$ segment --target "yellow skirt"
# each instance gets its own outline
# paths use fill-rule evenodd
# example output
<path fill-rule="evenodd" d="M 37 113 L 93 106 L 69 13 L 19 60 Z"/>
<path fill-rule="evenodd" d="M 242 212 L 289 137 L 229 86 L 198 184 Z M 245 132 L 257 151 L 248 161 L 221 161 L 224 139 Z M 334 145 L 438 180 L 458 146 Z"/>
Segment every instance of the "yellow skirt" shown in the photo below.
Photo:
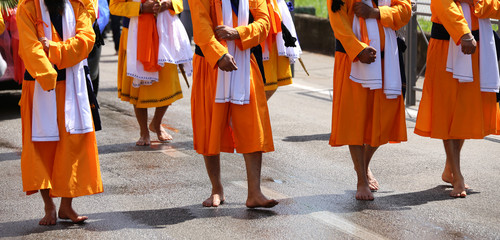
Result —
<path fill-rule="evenodd" d="M 289 58 L 284 56 L 279 56 L 278 54 L 276 42 L 274 42 L 269 54 L 270 59 L 266 61 L 263 61 L 264 69 L 266 80 L 265 87 L 265 91 L 276 90 L 279 86 L 283 86 L 287 85 L 292 84 L 292 76 Z"/>
<path fill-rule="evenodd" d="M 123 28 L 120 40 L 119 54 L 118 59 L 118 77 L 117 81 L 118 91 L 118 96 L 121 100 L 129 102 L 139 108 L 161 107 L 169 105 L 183 97 L 177 69 L 177 65 L 171 64 L 166 64 L 159 72 L 159 81 L 149 86 L 141 86 L 138 88 L 132 87 L 133 78 L 127 76 L 126 71 L 127 59 L 126 52 L 127 48 L 128 30 L 127 28 Z"/>
<path fill-rule="evenodd" d="M 490 134 L 500 134 L 500 112 L 495 93 L 483 92 L 480 91 L 479 73 L 479 48 L 472 56 L 472 61 L 474 81 L 469 83 L 459 83 L 458 80 L 453 78 L 452 73 L 446 71 L 446 66 L 449 41 L 443 40 L 431 39 L 428 47 L 427 66 L 421 102 L 419 108 L 416 125 L 414 132 L 419 135 L 427 137 L 442 139 L 481 139 Z"/>
<path fill-rule="evenodd" d="M 193 61 L 194 70 L 193 75 L 193 82 L 191 98 L 191 109 L 192 117 L 194 149 L 200 154 L 207 155 L 216 155 L 222 152 L 226 152 L 233 153 L 235 149 L 239 153 L 267 152 L 274 151 L 273 141 L 270 121 L 262 78 L 260 74 L 258 66 L 253 56 L 251 62 L 251 75 L 250 104 L 241 105 L 228 103 L 215 103 L 215 97 L 217 82 L 217 70 L 210 66 L 204 57 L 195 55 Z"/>
<path fill-rule="evenodd" d="M 354 145 L 361 145 L 366 144 L 375 147 L 391 142 L 399 142 L 407 140 L 404 103 L 401 96 L 395 99 L 387 99 L 382 89 L 371 90 L 353 81 L 349 78 L 351 70 L 351 62 L 345 53 L 336 52 L 335 56 L 334 77 L 334 84 L 332 120 L 332 130 L 329 143 L 331 146 Z"/>
<path fill-rule="evenodd" d="M 66 132 L 65 123 L 65 111 L 64 113 L 66 81 L 57 81 L 56 88 L 57 116 L 60 141 L 42 142 L 33 142 L 31 139 L 32 131 L 32 119 L 33 97 L 35 85 L 35 81 L 28 81 L 24 80 L 22 87 L 22 94 L 20 102 L 22 123 L 22 148 L 21 165 L 23 185 L 23 189 L 28 195 L 35 193 L 41 189 L 50 189 L 50 195 L 56 197 L 76 197 L 100 193 L 103 191 L 98 155 L 95 132 L 83 134 L 70 134 Z"/>

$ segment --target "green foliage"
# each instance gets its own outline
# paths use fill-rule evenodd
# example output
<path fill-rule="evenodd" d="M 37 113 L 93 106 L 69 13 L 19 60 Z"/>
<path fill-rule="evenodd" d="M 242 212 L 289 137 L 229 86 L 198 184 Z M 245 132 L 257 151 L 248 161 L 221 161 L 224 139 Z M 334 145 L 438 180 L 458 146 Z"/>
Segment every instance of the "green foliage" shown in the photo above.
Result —
<path fill-rule="evenodd" d="M 296 7 L 307 6 L 311 6 L 316 8 L 316 15 L 319 17 L 327 18 L 328 17 L 327 4 L 326 0 L 295 0 L 295 5 Z"/>

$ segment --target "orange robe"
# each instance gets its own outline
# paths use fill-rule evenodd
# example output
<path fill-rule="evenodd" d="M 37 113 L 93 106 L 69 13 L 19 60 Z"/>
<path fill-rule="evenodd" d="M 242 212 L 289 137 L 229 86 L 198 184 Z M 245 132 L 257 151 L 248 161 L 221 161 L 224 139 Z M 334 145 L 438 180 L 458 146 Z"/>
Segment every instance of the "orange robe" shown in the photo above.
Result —
<path fill-rule="evenodd" d="M 354 16 L 353 7 L 355 0 L 347 0 L 340 10 L 335 13 L 331 11 L 332 0 L 328 0 L 329 19 L 336 38 L 342 43 L 347 53 L 335 52 L 332 123 L 332 130 L 329 144 L 333 146 L 350 145 L 360 145 L 367 144 L 374 147 L 390 142 L 399 142 L 407 140 L 404 103 L 401 96 L 395 99 L 387 99 L 382 89 L 371 90 L 349 79 L 352 61 L 357 60 L 357 56 L 367 45 L 356 38 L 352 30 L 352 24 Z M 396 30 L 406 25 L 410 18 L 411 10 L 410 2 L 406 0 L 393 0 L 391 6 L 379 6 L 381 18 L 378 22 L 382 50 L 384 47 L 385 35 L 382 27 L 389 27 Z"/>
<path fill-rule="evenodd" d="M 83 134 L 69 134 L 65 128 L 65 95 L 66 81 L 56 81 L 57 73 L 52 64 L 62 69 L 73 66 L 87 57 L 93 46 L 95 37 L 87 10 L 79 0 L 70 0 L 75 13 L 76 25 L 76 36 L 63 42 L 52 25 L 52 39 L 47 56 L 38 40 L 37 25 L 37 17 L 34 0 L 26 0 L 19 4 L 18 10 L 17 21 L 20 33 L 20 54 L 30 75 L 38 81 L 44 90 L 55 89 L 57 106 L 57 118 L 60 137 L 60 141 L 42 142 L 32 142 L 31 138 L 33 98 L 35 86 L 35 81 L 23 80 L 22 93 L 20 103 L 21 111 L 23 144 L 21 162 L 23 189 L 27 194 L 32 194 L 41 189 L 50 189 L 50 195 L 57 197 L 75 197 L 103 192 L 98 156 L 95 132 Z"/>
<path fill-rule="evenodd" d="M 268 9 L 274 11 L 274 14 L 270 14 L 271 18 L 271 30 L 269 33 L 268 40 L 271 36 L 271 44 L 268 44 L 268 41 L 265 41 L 265 46 L 266 48 L 270 45 L 269 56 L 269 60 L 263 62 L 264 70 L 266 79 L 265 86 L 265 91 L 276 90 L 280 86 L 292 84 L 292 76 L 290 64 L 288 57 L 284 56 L 279 56 L 277 50 L 276 37 L 277 29 L 281 29 L 281 20 L 281 14 L 275 0 L 267 0 Z M 274 9 L 272 8 L 271 1 L 274 1 L 275 5 Z M 273 27 L 273 19 L 275 20 Z"/>
<path fill-rule="evenodd" d="M 149 86 L 141 86 L 138 88 L 132 87 L 133 78 L 127 76 L 126 70 L 127 60 L 127 52 L 128 28 L 124 27 L 122 30 L 118 55 L 118 75 L 117 80 L 118 92 L 118 96 L 121 100 L 129 102 L 139 108 L 161 107 L 169 105 L 183 97 L 178 74 L 177 65 L 165 63 L 159 72 L 159 81 Z M 140 2 L 135 2 L 127 0 L 111 0 L 109 5 L 110 13 L 117 16 L 129 17 L 134 17 L 139 16 Z M 169 10 L 172 15 L 181 13 L 183 10 L 183 5 L 182 0 L 172 0 L 173 10 Z"/>
<path fill-rule="evenodd" d="M 441 40 L 430 38 L 427 57 L 427 67 L 422 96 L 414 132 L 422 136 L 441 139 L 481 139 L 490 134 L 500 134 L 500 115 L 495 93 L 481 92 L 479 78 L 479 47 L 472 56 L 472 64 L 474 81 L 470 83 L 459 83 L 446 68 L 449 40 Z M 460 38 L 465 34 L 471 32 L 460 10 L 461 7 L 451 0 L 431 1 L 432 22 L 442 24 L 456 44 L 460 44 Z M 476 5 L 475 15 L 480 18 L 499 17 L 500 12 L 493 9 L 488 9 L 488 4 L 496 4 L 498 8 L 496 1 L 487 0 Z M 472 21 L 472 30 L 478 30 L 477 22 Z"/>
<path fill-rule="evenodd" d="M 271 128 L 263 81 L 257 64 L 254 57 L 251 58 L 251 76 L 250 104 L 241 105 L 226 103 L 215 103 L 215 92 L 217 84 L 218 61 L 228 50 L 214 37 L 214 30 L 217 25 L 216 7 L 220 7 L 220 1 L 208 0 L 190 0 L 189 2 L 192 13 L 194 36 L 194 41 L 202 50 L 204 57 L 195 54 L 193 61 L 193 82 L 191 98 L 194 149 L 200 154 L 207 155 L 216 155 L 222 152 L 233 153 L 235 148 L 238 153 L 269 152 L 274 150 Z M 235 27 L 242 39 L 235 41 L 239 48 L 243 50 L 255 46 L 264 41 L 269 30 L 269 18 L 265 0 L 248 0 L 250 9 L 255 21 L 251 25 Z M 237 24 L 237 17 L 233 12 L 233 22 Z"/>

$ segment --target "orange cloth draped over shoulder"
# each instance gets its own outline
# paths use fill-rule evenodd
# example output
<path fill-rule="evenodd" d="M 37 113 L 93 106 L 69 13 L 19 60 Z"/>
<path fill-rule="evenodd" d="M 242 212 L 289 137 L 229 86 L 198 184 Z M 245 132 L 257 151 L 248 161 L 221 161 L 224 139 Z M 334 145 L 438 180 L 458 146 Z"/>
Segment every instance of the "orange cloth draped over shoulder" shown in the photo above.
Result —
<path fill-rule="evenodd" d="M 332 120 L 332 130 L 329 143 L 331 146 L 354 145 L 360 145 L 367 144 L 374 147 L 390 142 L 399 142 L 407 140 L 404 103 L 401 96 L 395 99 L 387 99 L 382 89 L 371 90 L 350 79 L 351 65 L 361 51 L 368 46 L 353 34 L 352 25 L 354 16 L 353 7 L 355 0 L 346 0 L 340 10 L 334 13 L 331 10 L 332 0 L 328 0 L 329 19 L 336 38 L 341 42 L 347 53 L 337 52 L 335 54 Z M 380 37 L 382 51 L 385 43 L 385 35 L 382 27 L 388 27 L 396 30 L 406 25 L 410 18 L 411 14 L 410 2 L 406 0 L 393 0 L 390 6 L 379 6 L 381 18 L 378 22 Z"/>
<path fill-rule="evenodd" d="M 159 69 L 159 81 L 151 85 L 144 85 L 137 88 L 132 86 L 133 81 L 132 77 L 127 76 L 127 54 L 128 28 L 124 26 L 122 29 L 118 54 L 118 74 L 117 78 L 118 96 L 122 101 L 126 101 L 134 105 L 138 108 L 163 107 L 169 105 L 183 97 L 178 74 L 177 65 L 165 63 L 165 66 Z M 140 2 L 136 2 L 129 0 L 111 0 L 109 5 L 110 13 L 117 16 L 121 16 L 129 18 L 134 17 L 141 16 L 140 11 Z M 173 9 L 168 10 L 173 15 L 183 12 L 183 0 L 172 0 Z M 138 47 L 145 47 L 146 45 L 138 39 Z M 144 25 L 140 25 L 138 31 Z M 147 36 L 151 38 L 153 33 Z M 146 36 L 139 33 L 139 36 Z M 153 47 L 149 48 L 152 52 Z M 155 51 L 158 52 L 158 47 Z M 152 61 L 157 63 L 157 60 Z M 151 31 L 153 31 L 151 26 Z"/>
<path fill-rule="evenodd" d="M 473 82 L 467 83 L 459 83 L 457 79 L 453 78 L 452 73 L 446 71 L 449 40 L 442 40 L 431 38 L 429 44 L 427 58 L 427 68 L 424 83 L 422 97 L 419 108 L 416 125 L 414 132 L 422 136 L 441 139 L 481 139 L 490 134 L 500 134 L 500 115 L 495 93 L 481 92 L 479 77 L 479 48 L 472 54 Z M 465 34 L 478 29 L 477 21 L 472 21 L 470 30 L 462 13 L 461 6 L 450 0 L 431 1 L 432 22 L 442 24 L 450 35 L 455 44 L 460 44 L 461 37 Z M 485 0 L 477 3 L 473 14 L 479 18 L 500 18 L 499 1 Z"/>
<path fill-rule="evenodd" d="M 215 92 L 217 84 L 217 62 L 227 52 L 227 48 L 215 38 L 214 29 L 222 22 L 217 17 L 220 12 L 221 4 L 220 0 L 190 0 L 189 2 L 192 13 L 194 36 L 194 40 L 203 52 L 204 57 L 196 54 L 193 60 L 193 82 L 191 98 L 191 104 L 194 148 L 199 154 L 208 155 L 218 155 L 221 151 L 232 153 L 236 149 L 237 153 L 269 152 L 274 150 L 271 128 L 263 82 L 259 69 L 254 57 L 251 58 L 251 81 L 250 104 L 241 105 L 226 103 L 215 103 Z M 248 49 L 259 44 L 264 41 L 269 30 L 269 17 L 265 0 L 249 0 L 249 7 L 255 21 L 247 26 L 236 27 L 241 39 L 235 42 L 241 50 Z M 237 26 L 237 17 L 233 12 L 233 22 Z"/>
<path fill-rule="evenodd" d="M 64 110 L 66 81 L 57 80 L 57 73 L 52 64 L 62 69 L 73 66 L 87 57 L 92 49 L 95 37 L 90 21 L 90 17 L 82 2 L 75 0 L 70 0 L 75 13 L 76 25 L 76 36 L 63 42 L 52 25 L 52 40 L 50 44 L 48 57 L 37 37 L 44 36 L 37 31 L 37 25 L 43 24 L 37 14 L 36 5 L 39 1 L 25 0 L 18 5 L 17 21 L 20 33 L 20 54 L 23 59 L 29 73 L 41 86 L 45 90 L 55 89 L 57 108 L 57 118 L 60 137 L 60 141 L 44 142 L 35 142 L 31 141 L 33 101 L 35 82 L 27 79 L 23 80 L 22 93 L 20 104 L 21 109 L 23 146 L 21 160 L 21 165 L 23 184 L 23 190 L 29 195 L 41 189 L 50 189 L 50 195 L 56 197 L 75 197 L 99 193 L 103 191 L 96 141 L 95 132 L 83 134 L 68 134 L 65 127 L 65 114 Z"/>

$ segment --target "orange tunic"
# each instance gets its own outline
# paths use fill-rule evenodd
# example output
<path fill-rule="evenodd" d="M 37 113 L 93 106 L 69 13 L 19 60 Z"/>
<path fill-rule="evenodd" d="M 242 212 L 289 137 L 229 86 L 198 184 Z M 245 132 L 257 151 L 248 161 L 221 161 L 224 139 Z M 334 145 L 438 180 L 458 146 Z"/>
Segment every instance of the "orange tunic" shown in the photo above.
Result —
<path fill-rule="evenodd" d="M 336 38 L 342 43 L 347 53 L 336 52 L 335 56 L 334 75 L 332 123 L 332 130 L 329 144 L 333 146 L 350 145 L 360 145 L 367 144 L 374 147 L 390 142 L 399 142 L 407 140 L 404 103 L 401 95 L 396 99 L 387 99 L 382 89 L 370 90 L 349 79 L 351 68 L 351 64 L 357 56 L 367 45 L 356 38 L 352 30 L 352 24 L 354 16 L 353 8 L 354 0 L 347 0 L 340 10 L 334 13 L 330 10 L 332 1 L 328 0 L 329 19 Z M 409 21 L 411 14 L 410 2 L 406 0 L 393 0 L 391 6 L 383 6 L 379 7 L 381 18 L 378 22 L 382 50 L 384 46 L 385 35 L 382 27 L 389 27 L 396 30 L 404 26 Z"/>
<path fill-rule="evenodd" d="M 263 62 L 264 70 L 266 79 L 265 86 L 265 91 L 276 90 L 280 86 L 288 85 L 292 83 L 292 76 L 290 64 L 288 57 L 278 55 L 276 40 L 276 33 L 273 35 L 273 29 L 281 29 L 281 26 L 274 26 L 271 24 L 271 30 L 269 34 L 272 39 L 272 44 L 270 47 L 269 56 L 269 60 Z M 271 17 L 271 23 L 275 19 L 275 25 L 280 24 L 280 18 L 281 14 L 279 9 L 275 0 L 274 1 L 274 13 Z M 271 5 L 271 0 L 267 0 L 268 9 L 271 10 L 273 5 Z M 267 41 L 266 42 L 265 47 L 268 48 Z"/>
<path fill-rule="evenodd" d="M 22 93 L 20 102 L 23 134 L 23 146 L 21 160 L 21 164 L 23 183 L 23 190 L 29 195 L 41 189 L 50 189 L 50 195 L 57 197 L 75 197 L 103 192 L 98 156 L 95 132 L 83 134 L 70 134 L 66 132 L 64 108 L 66 81 L 56 81 L 57 77 L 53 64 L 62 69 L 75 65 L 87 57 L 93 46 L 95 37 L 87 10 L 79 0 L 70 0 L 75 13 L 76 23 L 76 36 L 62 42 L 53 26 L 48 58 L 39 41 L 36 28 L 37 20 L 34 0 L 26 0 L 19 4 L 17 19 L 20 35 L 20 54 L 23 59 L 28 71 L 40 84 L 44 90 L 56 89 L 57 115 L 60 140 L 49 142 L 32 142 L 31 137 L 33 98 L 35 85 L 35 81 L 23 80 Z"/>
<path fill-rule="evenodd" d="M 149 86 L 141 86 L 138 88 L 132 87 L 133 78 L 128 76 L 126 72 L 127 58 L 127 54 L 128 28 L 124 27 L 122 30 L 118 55 L 118 74 L 117 78 L 118 96 L 121 100 L 129 102 L 139 108 L 161 107 L 169 105 L 183 97 L 178 74 L 177 65 L 165 63 L 165 66 L 160 69 L 159 74 L 159 81 Z M 109 5 L 110 13 L 117 16 L 129 17 L 134 17 L 139 16 L 140 2 L 135 2 L 128 0 L 111 0 Z M 172 0 L 174 10 L 169 10 L 172 15 L 181 13 L 183 10 L 183 5 L 182 0 Z"/>
<path fill-rule="evenodd" d="M 472 56 L 472 61 L 474 81 L 470 83 L 459 83 L 446 68 L 449 40 L 440 40 L 431 38 L 428 49 L 427 60 L 427 66 L 422 97 L 419 108 L 416 125 L 414 132 L 419 135 L 439 139 L 481 139 L 490 134 L 500 134 L 500 115 L 495 93 L 480 92 L 479 71 L 479 47 Z M 460 6 L 451 0 L 442 0 L 440 1 L 431 1 L 432 21 L 443 25 L 446 29 L 455 43 L 460 44 L 460 37 L 471 32 L 460 10 Z M 488 8 L 495 3 L 498 10 L 498 2 L 489 1 L 481 1 L 476 6 L 475 15 L 480 18 L 498 17 L 500 12 Z M 472 21 L 472 30 L 478 30 L 477 22 Z"/>
<path fill-rule="evenodd" d="M 215 93 L 217 82 L 217 62 L 228 50 L 215 38 L 213 29 L 217 26 L 216 13 L 217 1 L 211 0 L 189 0 L 193 20 L 194 40 L 201 49 L 205 57 L 195 55 L 193 61 L 194 69 L 191 99 L 194 149 L 200 154 L 207 155 L 218 155 L 221 151 L 233 153 L 235 148 L 238 153 L 267 152 L 274 150 L 271 128 L 263 82 L 259 69 L 254 57 L 251 58 L 251 80 L 250 103 L 245 105 L 240 105 L 228 103 L 215 103 Z M 249 0 L 249 7 L 255 21 L 247 26 L 240 26 L 236 28 L 239 33 L 241 39 L 235 42 L 242 49 L 248 49 L 264 41 L 269 30 L 269 18 L 265 0 Z M 233 12 L 233 21 L 237 24 L 237 17 Z"/>

